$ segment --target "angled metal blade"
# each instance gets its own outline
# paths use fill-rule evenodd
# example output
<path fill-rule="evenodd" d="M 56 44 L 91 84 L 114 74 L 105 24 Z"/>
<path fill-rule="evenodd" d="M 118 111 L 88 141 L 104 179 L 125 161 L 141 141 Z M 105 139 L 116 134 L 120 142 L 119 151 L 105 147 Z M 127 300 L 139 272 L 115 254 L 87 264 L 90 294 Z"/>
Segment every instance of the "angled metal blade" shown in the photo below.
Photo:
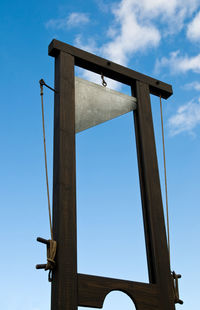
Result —
<path fill-rule="evenodd" d="M 102 123 L 112 119 L 136 109 L 136 98 L 121 93 L 85 80 L 77 77 L 75 77 L 75 122 L 76 132 L 80 132 L 84 130 Z"/>

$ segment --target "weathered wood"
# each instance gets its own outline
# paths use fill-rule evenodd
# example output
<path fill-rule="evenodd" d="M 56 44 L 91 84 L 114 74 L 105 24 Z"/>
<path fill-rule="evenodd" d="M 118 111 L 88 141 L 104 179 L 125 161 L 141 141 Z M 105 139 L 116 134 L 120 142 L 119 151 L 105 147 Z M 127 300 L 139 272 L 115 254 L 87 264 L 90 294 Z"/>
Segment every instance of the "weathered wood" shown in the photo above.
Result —
<path fill-rule="evenodd" d="M 106 297 L 110 292 L 115 290 L 124 292 L 130 297 L 136 306 L 137 310 L 155 310 L 159 309 L 158 304 L 158 292 L 157 285 L 153 284 L 149 284 L 130 281 L 108 278 L 96 276 L 87 275 L 83 274 L 78 274 L 78 302 L 79 306 L 84 306 L 98 308 L 102 308 L 104 301 Z"/>
<path fill-rule="evenodd" d="M 46 268 L 46 264 L 37 264 L 36 267 L 36 269 L 45 269 Z"/>
<path fill-rule="evenodd" d="M 172 277 L 171 279 L 164 219 L 161 193 L 154 134 L 150 98 L 150 92 L 156 95 L 160 95 L 165 98 L 169 97 L 172 93 L 171 86 L 101 58 L 58 41 L 53 40 L 49 48 L 49 54 L 55 57 L 55 90 L 56 88 L 54 115 L 54 171 L 53 194 L 53 228 L 54 238 L 57 242 L 56 268 L 53 273 L 51 310 L 76 310 L 78 306 L 102 307 L 106 295 L 113 290 L 119 290 L 129 295 L 135 304 L 138 310 L 175 310 Z M 75 64 L 92 71 L 104 74 L 114 79 L 132 86 L 132 93 L 137 99 L 137 109 L 134 114 L 138 161 L 142 202 L 145 236 L 150 284 L 78 274 L 77 273 L 77 251 L 76 228 L 76 178 L 75 155 L 75 101 L 74 78 L 74 68 Z"/>
<path fill-rule="evenodd" d="M 165 227 L 161 192 L 158 168 L 155 142 L 150 100 L 149 87 L 147 84 L 140 82 L 136 82 L 136 88 L 133 87 L 132 92 L 137 98 L 138 103 L 137 108 L 134 112 L 135 128 L 139 171 L 144 223 L 146 244 L 148 264 L 150 282 L 155 283 L 159 286 L 160 296 L 160 309 L 164 310 L 175 309 L 172 283 L 170 271 L 169 256 L 168 252 Z"/>
<path fill-rule="evenodd" d="M 82 50 L 62 42 L 54 39 L 49 46 L 49 55 L 55 57 L 61 51 L 73 55 L 75 58 L 75 65 L 81 67 L 99 74 L 103 73 L 106 76 L 112 79 L 116 80 L 120 82 L 128 85 L 132 85 L 133 81 L 140 81 L 149 84 L 150 93 L 158 96 L 162 95 L 161 96 L 166 99 L 173 94 L 171 85 L 170 85 L 158 80 L 135 71 L 115 63 Z"/>
<path fill-rule="evenodd" d="M 50 246 L 50 240 L 45 239 L 40 237 L 37 237 L 37 241 L 39 242 L 47 245 Z"/>
<path fill-rule="evenodd" d="M 74 57 L 61 51 L 56 57 L 55 62 L 55 87 L 57 91 L 55 95 L 54 116 L 54 148 L 53 193 L 53 232 L 54 238 L 57 242 L 56 268 L 53 272 L 51 310 L 73 310 L 77 309 L 77 251 L 76 228 L 76 175 L 75 152 L 75 102 L 74 79 Z"/>

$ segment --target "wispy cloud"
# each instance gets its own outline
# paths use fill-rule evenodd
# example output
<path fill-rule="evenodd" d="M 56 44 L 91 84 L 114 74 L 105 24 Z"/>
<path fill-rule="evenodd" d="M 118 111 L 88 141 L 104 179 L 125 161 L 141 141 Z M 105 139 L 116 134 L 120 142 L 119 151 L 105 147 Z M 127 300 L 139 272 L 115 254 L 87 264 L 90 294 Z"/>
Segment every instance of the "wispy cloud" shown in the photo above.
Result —
<path fill-rule="evenodd" d="M 163 57 L 159 60 L 157 59 L 155 66 L 155 71 L 156 73 L 160 72 L 162 68 L 169 68 L 171 72 L 171 73 L 175 74 L 176 73 L 184 73 L 188 71 L 192 71 L 198 73 L 200 73 L 200 54 L 197 55 L 192 57 L 187 56 L 189 55 L 181 56 L 179 50 L 171 53 L 170 54 L 169 58 L 165 57 Z"/>
<path fill-rule="evenodd" d="M 181 106 L 177 111 L 175 115 L 170 118 L 168 122 L 169 127 L 171 136 L 174 136 L 181 133 L 186 132 L 190 134 L 194 135 L 193 131 L 196 126 L 200 124 L 200 96 L 197 101 L 193 100 L 186 104 Z"/>
<path fill-rule="evenodd" d="M 154 48 L 158 46 L 163 35 L 170 35 L 179 31 L 183 28 L 186 19 L 192 16 L 192 15 L 199 6 L 199 0 L 172 0 L 168 1 L 164 0 L 122 0 L 117 3 L 113 3 L 110 6 L 114 18 L 107 31 L 108 41 L 99 48 L 99 54 L 114 61 L 127 66 L 128 61 L 136 52 L 145 50 L 150 48 Z M 101 0 L 101 4 L 105 4 L 105 2 Z"/>
<path fill-rule="evenodd" d="M 191 0 L 189 4 L 187 0 L 173 0 L 169 1 L 163 0 L 151 0 L 153 1 L 145 0 L 122 0 L 121 2 L 113 7 L 114 20 L 112 25 L 108 29 L 109 42 L 102 47 L 103 54 L 117 62 L 126 65 L 129 59 L 135 52 L 145 50 L 159 45 L 162 35 L 172 34 L 181 30 L 184 24 L 184 20 L 193 13 L 197 6 L 197 0 Z M 160 27 L 164 26 L 161 34 Z"/>
<path fill-rule="evenodd" d="M 88 14 L 83 13 L 79 13 L 76 12 L 72 13 L 71 13 L 68 18 L 68 26 L 72 27 L 77 26 L 88 23 L 89 21 L 89 19 Z"/>
<path fill-rule="evenodd" d="M 96 42 L 94 38 L 83 39 L 83 38 L 80 34 L 75 37 L 74 44 L 78 47 L 88 52 L 93 53 L 97 53 L 99 49 L 97 46 Z"/>
<path fill-rule="evenodd" d="M 200 41 L 200 12 L 198 12 L 194 18 L 191 23 L 188 24 L 187 31 L 187 36 L 189 40 L 194 41 Z"/>
<path fill-rule="evenodd" d="M 196 81 L 186 84 L 184 88 L 188 89 L 189 90 L 193 89 L 199 91 L 200 91 L 200 82 Z"/>
<path fill-rule="evenodd" d="M 104 13 L 108 13 L 110 9 L 110 6 L 109 1 L 101 0 L 95 0 L 96 3 L 100 10 Z"/>
<path fill-rule="evenodd" d="M 131 54 L 137 51 L 147 48 L 154 47 L 158 45 L 160 40 L 160 34 L 158 30 L 148 21 L 143 23 L 138 21 L 137 14 L 137 10 L 135 10 L 134 1 L 130 1 L 126 0 L 121 2 L 119 6 L 112 11 L 115 17 L 115 24 L 109 28 L 108 33 L 111 37 L 111 40 L 106 44 L 102 46 L 102 53 L 108 58 L 112 59 L 112 60 L 121 64 L 126 65 Z"/>
<path fill-rule="evenodd" d="M 164 0 L 121 0 L 121 1 L 110 4 L 110 9 L 114 17 L 107 31 L 107 42 L 98 47 L 93 40 L 86 40 L 80 40 L 81 36 L 79 36 L 78 46 L 87 50 L 98 54 L 113 61 L 121 64 L 127 66 L 131 58 L 138 52 L 145 51 L 149 49 L 156 48 L 161 42 L 162 36 L 171 35 L 180 31 L 185 26 L 185 21 L 192 16 L 199 5 L 199 0 L 172 0 L 168 1 Z M 170 55 L 170 59 L 164 58 L 157 62 L 156 66 L 159 70 L 163 67 L 170 66 L 172 72 L 173 70 L 173 64 L 175 63 L 175 71 L 177 70 L 183 72 L 190 70 L 199 72 L 200 68 L 200 54 L 195 58 L 184 57 L 180 57 L 179 52 L 175 52 Z M 88 76 L 95 77 L 89 73 L 87 73 Z M 102 0 L 100 4 L 105 3 Z M 81 41 L 85 42 L 81 45 Z"/>
<path fill-rule="evenodd" d="M 48 29 L 50 28 L 56 30 L 65 30 L 74 27 L 78 27 L 89 22 L 89 18 L 88 14 L 82 13 L 74 12 L 72 13 L 66 17 L 65 18 L 51 19 L 45 24 L 46 28 Z"/>

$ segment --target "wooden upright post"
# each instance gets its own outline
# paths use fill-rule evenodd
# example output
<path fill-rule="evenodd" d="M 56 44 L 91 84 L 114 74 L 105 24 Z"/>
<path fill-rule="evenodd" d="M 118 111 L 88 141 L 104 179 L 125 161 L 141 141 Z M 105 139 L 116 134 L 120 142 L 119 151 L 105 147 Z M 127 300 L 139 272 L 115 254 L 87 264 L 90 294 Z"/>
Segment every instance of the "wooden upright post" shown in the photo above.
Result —
<path fill-rule="evenodd" d="M 145 232 L 146 248 L 150 283 L 154 283 L 160 286 L 160 297 L 159 299 L 160 309 L 164 310 L 175 309 L 172 285 L 172 280 L 170 272 L 170 268 L 169 255 L 167 245 L 163 208 L 157 159 L 152 116 L 151 107 L 149 87 L 146 83 L 136 81 L 136 89 L 132 88 L 132 93 L 137 96 L 137 108 L 134 112 L 134 117 L 136 141 L 137 147 L 138 163 L 143 214 L 144 228 Z"/>
<path fill-rule="evenodd" d="M 54 117 L 54 159 L 53 192 L 53 232 L 54 238 L 57 242 L 56 268 L 53 272 L 51 310 L 77 310 L 77 248 L 76 225 L 76 176 L 75 153 L 75 103 L 74 80 L 74 57 L 69 54 L 60 51 L 55 58 L 55 86 L 56 92 L 55 96 Z"/>

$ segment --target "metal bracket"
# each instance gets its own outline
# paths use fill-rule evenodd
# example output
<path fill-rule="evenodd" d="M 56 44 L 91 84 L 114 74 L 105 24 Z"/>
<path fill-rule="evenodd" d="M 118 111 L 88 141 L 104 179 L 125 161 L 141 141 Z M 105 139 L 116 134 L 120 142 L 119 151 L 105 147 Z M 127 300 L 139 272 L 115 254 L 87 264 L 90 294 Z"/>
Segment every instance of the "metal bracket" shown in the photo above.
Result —
<path fill-rule="evenodd" d="M 54 258 L 55 260 L 56 250 L 56 245 L 57 247 L 56 241 L 52 240 L 47 240 L 43 238 L 39 237 L 38 236 L 37 241 L 41 243 L 46 244 L 47 248 L 47 264 L 38 264 L 36 265 L 36 269 L 40 269 L 49 270 L 49 273 L 48 278 L 49 282 L 52 282 L 52 271 L 55 267 L 56 264 Z"/>
<path fill-rule="evenodd" d="M 180 298 L 179 300 L 179 294 L 178 279 L 182 278 L 181 277 L 181 275 L 180 274 L 176 274 L 174 271 L 170 274 L 172 274 L 173 283 L 174 291 L 175 300 L 173 301 L 176 303 L 183 304 L 183 302 Z"/>
<path fill-rule="evenodd" d="M 40 87 L 46 86 L 48 88 L 56 93 L 56 90 L 48 85 L 47 85 L 43 79 L 40 79 L 39 81 Z"/>

